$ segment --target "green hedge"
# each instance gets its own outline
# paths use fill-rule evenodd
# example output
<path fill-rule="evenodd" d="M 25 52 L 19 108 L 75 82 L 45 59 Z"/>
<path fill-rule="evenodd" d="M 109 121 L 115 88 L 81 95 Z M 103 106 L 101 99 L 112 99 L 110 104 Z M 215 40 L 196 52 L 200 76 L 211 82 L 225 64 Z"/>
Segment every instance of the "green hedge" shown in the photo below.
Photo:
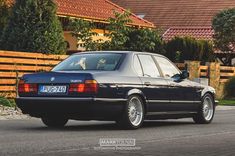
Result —
<path fill-rule="evenodd" d="M 195 38 L 189 37 L 175 37 L 175 38 L 165 44 L 165 46 L 166 56 L 174 62 L 184 62 L 184 60 L 195 60 L 203 62 L 208 62 L 213 61 L 215 60 L 215 56 L 213 52 L 213 48 L 212 43 L 204 40 L 196 40 Z"/>
<path fill-rule="evenodd" d="M 224 93 L 225 91 L 225 97 L 228 98 L 235 98 L 235 76 L 231 78 L 225 83 Z"/>

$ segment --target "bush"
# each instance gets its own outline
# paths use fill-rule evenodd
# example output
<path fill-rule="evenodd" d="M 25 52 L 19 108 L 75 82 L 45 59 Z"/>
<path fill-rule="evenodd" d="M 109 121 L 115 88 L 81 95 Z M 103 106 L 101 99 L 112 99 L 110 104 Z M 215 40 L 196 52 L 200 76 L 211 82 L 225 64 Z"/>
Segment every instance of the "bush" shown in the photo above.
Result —
<path fill-rule="evenodd" d="M 6 106 L 9 107 L 13 107 L 14 105 L 13 101 L 11 101 L 3 97 L 0 97 L 0 105 Z"/>
<path fill-rule="evenodd" d="M 235 98 L 235 76 L 231 78 L 225 83 L 224 93 L 225 91 L 225 97 L 230 98 Z"/>
<path fill-rule="evenodd" d="M 175 37 L 175 38 L 165 44 L 165 46 L 166 56 L 174 62 L 182 62 L 185 60 L 196 60 L 204 62 L 207 62 L 214 61 L 215 57 L 213 53 L 213 50 L 212 43 L 209 42 L 204 40 L 197 40 L 193 38 L 189 37 Z"/>

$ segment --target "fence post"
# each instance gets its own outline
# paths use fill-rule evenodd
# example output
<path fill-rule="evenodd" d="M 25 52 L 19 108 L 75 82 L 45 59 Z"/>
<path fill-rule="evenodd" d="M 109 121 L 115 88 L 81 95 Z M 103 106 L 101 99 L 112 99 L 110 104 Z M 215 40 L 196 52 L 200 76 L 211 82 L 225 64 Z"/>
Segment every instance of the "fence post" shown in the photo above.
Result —
<path fill-rule="evenodd" d="M 209 85 L 213 87 L 214 89 L 215 87 L 217 97 L 219 98 L 222 97 L 223 91 L 223 90 L 220 85 L 220 63 L 212 62 L 210 62 L 208 68 L 209 66 Z"/>
<path fill-rule="evenodd" d="M 187 67 L 189 74 L 189 78 L 190 80 L 194 80 L 194 78 L 200 78 L 200 61 L 185 61 L 185 63 L 187 66 Z"/>

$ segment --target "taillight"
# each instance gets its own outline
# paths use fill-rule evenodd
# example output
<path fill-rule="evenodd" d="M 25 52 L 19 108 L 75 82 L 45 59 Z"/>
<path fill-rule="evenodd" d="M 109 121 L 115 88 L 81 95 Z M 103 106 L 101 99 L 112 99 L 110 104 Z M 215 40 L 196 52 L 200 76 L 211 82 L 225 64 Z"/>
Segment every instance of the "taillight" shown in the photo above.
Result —
<path fill-rule="evenodd" d="M 98 89 L 98 83 L 94 80 L 86 80 L 85 83 L 77 84 L 70 84 L 69 91 L 70 92 L 86 93 L 97 93 Z"/>
<path fill-rule="evenodd" d="M 94 80 L 86 80 L 85 83 L 85 88 L 84 92 L 92 92 L 97 93 L 98 89 L 98 85 L 96 81 Z"/>
<path fill-rule="evenodd" d="M 69 91 L 70 92 L 79 92 L 80 93 L 84 92 L 85 85 L 83 84 L 70 84 Z"/>
<path fill-rule="evenodd" d="M 25 81 L 24 80 L 20 80 L 18 86 L 18 92 L 20 93 L 24 93 L 37 92 L 37 84 L 31 84 L 25 83 Z"/>

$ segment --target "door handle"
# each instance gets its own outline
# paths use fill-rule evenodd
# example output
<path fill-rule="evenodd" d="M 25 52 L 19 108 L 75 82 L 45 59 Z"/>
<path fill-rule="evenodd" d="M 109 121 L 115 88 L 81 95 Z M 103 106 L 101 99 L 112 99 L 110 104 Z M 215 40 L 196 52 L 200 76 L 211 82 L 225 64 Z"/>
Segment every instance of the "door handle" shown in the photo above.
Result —
<path fill-rule="evenodd" d="M 149 86 L 152 84 L 149 82 L 144 82 L 144 85 Z"/>

